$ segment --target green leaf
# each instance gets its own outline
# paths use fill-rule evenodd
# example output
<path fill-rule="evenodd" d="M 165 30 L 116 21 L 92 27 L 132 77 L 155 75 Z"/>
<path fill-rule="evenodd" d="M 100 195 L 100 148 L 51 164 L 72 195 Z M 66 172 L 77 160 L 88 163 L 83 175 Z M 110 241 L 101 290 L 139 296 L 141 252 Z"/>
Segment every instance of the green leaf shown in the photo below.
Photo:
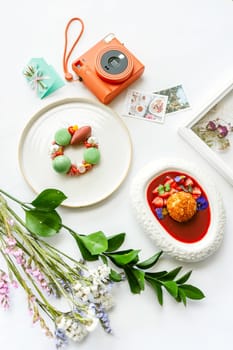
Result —
<path fill-rule="evenodd" d="M 56 189 L 47 189 L 43 191 L 30 203 L 35 207 L 35 208 L 46 211 L 50 211 L 56 208 L 67 198 L 64 193 Z"/>
<path fill-rule="evenodd" d="M 84 260 L 89 261 L 93 261 L 98 260 L 99 256 L 97 255 L 92 255 L 89 251 L 85 246 L 80 238 L 80 235 L 74 234 L 73 232 L 73 237 L 74 237 L 78 245 L 80 251 Z"/>
<path fill-rule="evenodd" d="M 155 292 L 158 299 L 158 301 L 161 306 L 163 305 L 163 291 L 160 283 L 156 281 L 151 278 L 148 278 L 146 275 L 145 278 L 147 281 L 151 286 Z"/>
<path fill-rule="evenodd" d="M 190 271 L 188 272 L 182 276 L 177 280 L 176 281 L 177 284 L 184 284 L 189 278 L 192 272 L 193 271 Z"/>
<path fill-rule="evenodd" d="M 110 274 L 109 276 L 112 281 L 117 282 L 121 282 L 122 280 L 122 275 L 114 270 L 112 269 L 111 268 Z"/>
<path fill-rule="evenodd" d="M 30 209 L 32 210 L 27 210 L 25 211 L 26 219 L 26 225 L 29 230 L 34 234 L 39 236 L 48 237 L 52 236 L 59 232 L 60 229 L 62 224 L 61 219 L 57 212 L 54 210 L 46 212 L 43 212 L 39 210 L 35 209 Z"/>
<path fill-rule="evenodd" d="M 162 283 L 164 284 L 163 285 L 170 294 L 175 298 L 177 298 L 178 292 L 178 287 L 176 283 L 177 282 L 171 281 L 166 281 Z"/>
<path fill-rule="evenodd" d="M 105 265 L 108 265 L 108 261 L 107 257 L 102 254 L 100 255 L 99 255 L 101 259 Z"/>
<path fill-rule="evenodd" d="M 133 249 L 119 252 L 113 254 L 109 253 L 111 254 L 106 253 L 106 254 L 111 260 L 113 262 L 118 266 L 124 266 L 130 263 L 139 261 L 138 260 L 138 253 L 141 251 L 139 250 L 131 250 Z"/>
<path fill-rule="evenodd" d="M 125 235 L 126 235 L 125 233 L 122 233 L 115 235 L 108 237 L 107 236 L 108 241 L 108 245 L 107 252 L 111 252 L 116 250 L 119 249 L 119 248 L 123 243 L 125 239 Z"/>
<path fill-rule="evenodd" d="M 173 280 L 175 278 L 182 268 L 182 266 L 178 267 L 172 270 L 165 275 L 160 278 L 163 281 Z"/>
<path fill-rule="evenodd" d="M 137 280 L 139 285 L 140 285 L 141 290 L 144 290 L 145 286 L 145 273 L 142 271 L 137 269 L 131 268 L 132 271 Z"/>
<path fill-rule="evenodd" d="M 157 279 L 158 280 L 162 278 L 163 276 L 167 275 L 168 272 L 165 270 L 164 271 L 154 272 L 146 272 L 146 275 L 151 278 L 153 279 Z"/>
<path fill-rule="evenodd" d="M 161 251 L 157 253 L 153 255 L 153 256 L 146 260 L 137 264 L 137 267 L 142 269 L 146 269 L 150 268 L 156 264 L 160 257 L 163 253 L 162 251 Z"/>
<path fill-rule="evenodd" d="M 179 286 L 178 289 L 178 294 L 176 300 L 179 302 L 181 302 L 181 300 L 186 307 L 187 302 L 186 301 L 186 296 L 184 291 L 182 291 L 182 288 L 181 290 Z"/>
<path fill-rule="evenodd" d="M 132 267 L 126 266 L 124 269 L 130 288 L 131 292 L 135 294 L 139 294 L 143 289 L 144 291 L 144 277 L 145 275 L 143 271 L 135 269 Z"/>
<path fill-rule="evenodd" d="M 108 242 L 106 237 L 102 231 L 99 231 L 85 236 L 83 235 L 79 235 L 79 238 L 82 242 L 88 251 L 93 255 L 97 255 L 102 253 L 106 250 L 108 246 Z"/>
<path fill-rule="evenodd" d="M 198 288 L 194 286 L 188 284 L 184 284 L 180 286 L 179 285 L 179 290 L 180 290 L 184 292 L 186 297 L 190 299 L 199 300 L 204 298 L 205 296 L 203 292 Z"/>

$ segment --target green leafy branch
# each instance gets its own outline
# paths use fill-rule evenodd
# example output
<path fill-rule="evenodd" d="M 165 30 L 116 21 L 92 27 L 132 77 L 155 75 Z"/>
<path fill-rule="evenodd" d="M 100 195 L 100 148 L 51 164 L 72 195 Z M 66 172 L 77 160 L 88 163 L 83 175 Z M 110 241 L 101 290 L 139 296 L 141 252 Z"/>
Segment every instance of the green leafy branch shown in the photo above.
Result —
<path fill-rule="evenodd" d="M 116 267 L 111 269 L 110 278 L 115 282 L 120 282 L 125 279 L 127 279 L 131 292 L 135 294 L 141 293 L 145 288 L 146 283 L 151 286 L 157 297 L 159 304 L 163 305 L 163 291 L 165 290 L 178 302 L 182 302 L 185 306 L 188 299 L 200 300 L 204 298 L 203 292 L 198 288 L 190 284 L 186 283 L 191 276 L 192 270 L 179 277 L 178 276 L 182 268 L 181 266 L 169 271 L 164 270 L 156 272 L 150 270 L 157 264 L 163 253 L 162 251 L 158 252 L 144 261 L 140 261 L 139 255 L 140 251 L 135 249 L 119 250 L 124 242 L 127 234 L 121 233 L 107 237 L 101 230 L 87 235 L 79 234 L 67 226 L 62 223 L 62 220 L 56 209 L 67 197 L 60 191 L 56 189 L 46 189 L 39 194 L 31 203 L 25 203 L 18 200 L 1 190 L 0 192 L 15 201 L 22 207 L 25 212 L 25 224 L 22 220 L 21 222 L 32 235 L 45 237 L 52 236 L 59 232 L 61 228 L 66 229 L 74 238 L 85 261 L 94 261 L 100 259 L 107 265 L 110 263 Z"/>

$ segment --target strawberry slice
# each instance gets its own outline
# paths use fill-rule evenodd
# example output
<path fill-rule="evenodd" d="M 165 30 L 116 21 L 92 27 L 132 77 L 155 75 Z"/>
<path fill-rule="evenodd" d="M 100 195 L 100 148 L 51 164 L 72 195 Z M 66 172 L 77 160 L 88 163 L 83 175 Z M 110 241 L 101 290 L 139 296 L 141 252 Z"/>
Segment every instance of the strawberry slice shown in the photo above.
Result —
<path fill-rule="evenodd" d="M 161 194 L 159 194 L 159 197 L 165 199 L 163 198 L 167 198 L 172 194 L 170 193 L 171 191 L 167 192 L 165 192 Z"/>
<path fill-rule="evenodd" d="M 152 190 L 152 193 L 156 195 L 158 195 L 158 186 Z"/>
<path fill-rule="evenodd" d="M 152 202 L 153 205 L 157 208 L 162 208 L 164 206 L 164 202 L 163 198 L 159 197 L 155 197 Z"/>
<path fill-rule="evenodd" d="M 172 188 L 176 190 L 180 190 L 179 185 L 175 182 L 174 181 L 171 185 L 171 189 Z"/>
<path fill-rule="evenodd" d="M 174 183 L 174 179 L 168 176 L 165 178 L 164 186 L 168 185 L 168 184 L 172 185 L 170 184 Z"/>
<path fill-rule="evenodd" d="M 186 178 L 184 184 L 184 185 L 188 187 L 189 186 L 193 186 L 194 184 L 193 180 L 190 178 Z"/>
<path fill-rule="evenodd" d="M 201 190 L 198 186 L 194 186 L 192 192 L 192 194 L 195 199 L 200 197 L 201 195 Z"/>

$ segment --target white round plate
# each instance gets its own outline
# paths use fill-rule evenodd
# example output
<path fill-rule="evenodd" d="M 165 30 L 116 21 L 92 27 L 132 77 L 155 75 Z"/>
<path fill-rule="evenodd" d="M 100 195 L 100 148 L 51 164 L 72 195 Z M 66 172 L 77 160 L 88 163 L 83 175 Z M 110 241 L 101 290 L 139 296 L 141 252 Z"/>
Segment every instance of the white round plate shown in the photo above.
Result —
<path fill-rule="evenodd" d="M 135 210 L 136 216 L 144 231 L 147 234 L 152 238 L 158 248 L 162 250 L 169 255 L 181 261 L 193 262 L 202 260 L 206 258 L 216 251 L 222 241 L 225 224 L 225 213 L 221 197 L 217 190 L 216 186 L 212 182 L 211 178 L 201 170 L 191 164 L 179 159 L 175 160 L 166 159 L 150 163 L 146 166 L 137 174 L 132 183 L 130 193 L 132 204 Z M 161 174 L 171 171 L 176 171 L 187 174 L 197 181 L 206 193 L 208 199 L 210 211 L 210 224 L 207 232 L 203 238 L 196 242 L 192 243 L 185 243 L 178 240 L 171 236 L 152 213 L 147 201 L 147 189 L 152 180 Z"/>
<path fill-rule="evenodd" d="M 51 104 L 36 113 L 26 126 L 21 136 L 19 147 L 19 160 L 20 168 L 27 182 L 34 191 L 38 193 L 47 188 L 55 188 L 61 190 L 68 197 L 63 203 L 64 206 L 73 207 L 82 207 L 94 204 L 99 202 L 111 195 L 121 184 L 127 175 L 131 161 L 132 146 L 129 133 L 125 125 L 118 115 L 110 108 L 99 103 L 80 98 L 68 98 Z M 99 164 L 94 166 L 92 170 L 81 176 L 70 176 L 58 174 L 53 170 L 49 153 L 50 147 L 54 139 L 54 135 L 57 130 L 61 128 L 68 127 L 76 124 L 79 126 L 90 125 L 92 128 L 92 135 L 97 138 L 101 155 L 101 159 Z M 73 162 L 78 161 L 82 161 L 84 148 L 82 146 L 79 150 L 69 149 L 66 153 Z M 72 153 L 67 154 L 68 151 Z"/>

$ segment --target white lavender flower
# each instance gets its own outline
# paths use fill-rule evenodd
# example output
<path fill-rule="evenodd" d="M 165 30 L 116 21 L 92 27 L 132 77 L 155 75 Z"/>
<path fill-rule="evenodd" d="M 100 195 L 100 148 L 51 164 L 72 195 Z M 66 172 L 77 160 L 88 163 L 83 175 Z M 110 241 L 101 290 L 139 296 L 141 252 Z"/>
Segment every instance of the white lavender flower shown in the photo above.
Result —
<path fill-rule="evenodd" d="M 76 297 L 80 299 L 80 301 L 85 302 L 86 302 L 90 299 L 90 295 L 91 291 L 90 287 L 85 284 L 81 283 L 78 281 L 73 287 L 73 292 L 74 292 Z"/>
<path fill-rule="evenodd" d="M 103 283 L 105 283 L 109 281 L 110 267 L 104 264 L 97 266 L 97 269 L 93 270 L 90 271 L 90 276 L 92 279 L 94 284 L 99 285 Z"/>
<path fill-rule="evenodd" d="M 63 315 L 57 319 L 56 322 L 57 329 L 58 329 L 64 333 L 66 337 L 76 342 L 77 341 L 79 342 L 83 340 L 88 334 L 88 330 L 86 326 L 82 323 L 71 316 L 73 315 L 67 316 Z"/>
<path fill-rule="evenodd" d="M 107 311 L 111 309 L 114 305 L 114 301 L 113 297 L 111 293 L 105 292 L 107 293 L 105 293 L 101 295 L 97 298 L 96 297 L 96 302 L 100 304 L 101 304 L 105 311 Z"/>

